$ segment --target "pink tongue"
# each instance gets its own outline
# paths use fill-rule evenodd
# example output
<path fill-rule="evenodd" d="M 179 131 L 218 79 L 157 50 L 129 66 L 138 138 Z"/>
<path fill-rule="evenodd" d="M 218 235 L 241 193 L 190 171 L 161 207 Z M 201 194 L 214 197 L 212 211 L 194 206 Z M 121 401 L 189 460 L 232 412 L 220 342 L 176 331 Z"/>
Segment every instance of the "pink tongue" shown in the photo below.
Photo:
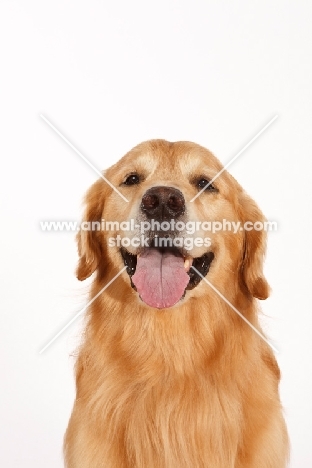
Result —
<path fill-rule="evenodd" d="M 150 248 L 145 251 L 137 260 L 136 273 L 132 276 L 132 280 L 139 294 L 144 302 L 150 306 L 157 308 L 165 308 L 173 306 L 180 300 L 189 281 L 189 277 L 184 268 L 184 264 L 183 257 L 168 251 L 161 253 L 158 249 Z"/>

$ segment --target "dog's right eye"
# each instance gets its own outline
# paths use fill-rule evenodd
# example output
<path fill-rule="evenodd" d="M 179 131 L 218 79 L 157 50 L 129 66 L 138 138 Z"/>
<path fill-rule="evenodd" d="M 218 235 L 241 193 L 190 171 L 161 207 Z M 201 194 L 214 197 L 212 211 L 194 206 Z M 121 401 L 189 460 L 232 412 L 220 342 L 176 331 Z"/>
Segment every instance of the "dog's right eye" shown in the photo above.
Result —
<path fill-rule="evenodd" d="M 136 174 L 130 174 L 126 179 L 124 182 L 125 185 L 136 185 L 140 183 L 140 179 L 138 175 Z"/>
<path fill-rule="evenodd" d="M 208 179 L 204 178 L 200 178 L 200 179 L 196 181 L 196 184 L 198 188 L 202 190 L 203 188 L 208 187 L 204 190 L 209 191 L 217 191 L 217 190 L 214 185 L 212 185 Z"/>

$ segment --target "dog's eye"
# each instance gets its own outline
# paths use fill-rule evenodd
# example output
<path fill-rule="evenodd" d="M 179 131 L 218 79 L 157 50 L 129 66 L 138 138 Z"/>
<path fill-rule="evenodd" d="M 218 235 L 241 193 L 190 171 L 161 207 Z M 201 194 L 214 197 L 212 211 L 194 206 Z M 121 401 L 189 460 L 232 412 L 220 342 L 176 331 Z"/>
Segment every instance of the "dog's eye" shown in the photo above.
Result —
<path fill-rule="evenodd" d="M 208 191 L 216 191 L 217 189 L 211 184 L 209 185 L 209 180 L 208 180 L 205 178 L 200 178 L 197 182 L 196 184 L 199 189 L 201 190 L 206 187 L 208 184 L 208 186 L 205 190 Z"/>
<path fill-rule="evenodd" d="M 140 183 L 140 179 L 138 175 L 136 174 L 130 174 L 126 179 L 124 182 L 125 185 L 136 185 Z"/>

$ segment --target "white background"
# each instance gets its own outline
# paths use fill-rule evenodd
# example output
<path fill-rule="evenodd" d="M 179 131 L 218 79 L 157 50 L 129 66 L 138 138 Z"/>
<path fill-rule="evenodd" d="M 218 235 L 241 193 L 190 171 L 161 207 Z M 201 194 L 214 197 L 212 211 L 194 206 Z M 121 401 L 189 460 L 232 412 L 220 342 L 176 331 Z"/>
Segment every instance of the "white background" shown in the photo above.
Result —
<path fill-rule="evenodd" d="M 1 264 L 0 363 L 1 367 L 0 430 L 0 465 L 7 468 L 62 467 L 62 439 L 74 400 L 73 361 L 71 357 L 81 331 L 80 319 L 40 356 L 39 351 L 87 302 L 87 287 L 76 280 L 74 274 L 77 257 L 74 233 L 45 233 L 40 231 L 39 220 L 79 220 L 83 193 L 98 176 L 38 117 L 41 112 L 56 125 L 97 168 L 104 170 L 140 141 L 152 138 L 179 139 L 195 141 L 211 149 L 223 163 L 228 162 L 276 113 L 279 117 L 269 129 L 232 164 L 230 171 L 257 202 L 269 219 L 279 221 L 278 232 L 270 234 L 265 271 L 274 293 L 262 306 L 264 314 L 263 327 L 280 351 L 277 357 L 282 371 L 281 395 L 292 444 L 291 468 L 312 467 L 311 422 L 312 369 L 311 362 L 311 209 L 311 42 L 311 3 L 276 1 L 131 1 L 127 2 L 56 0 L 52 2 L 1 0 L 0 13 L 1 68 L 0 177 L 1 205 Z"/>

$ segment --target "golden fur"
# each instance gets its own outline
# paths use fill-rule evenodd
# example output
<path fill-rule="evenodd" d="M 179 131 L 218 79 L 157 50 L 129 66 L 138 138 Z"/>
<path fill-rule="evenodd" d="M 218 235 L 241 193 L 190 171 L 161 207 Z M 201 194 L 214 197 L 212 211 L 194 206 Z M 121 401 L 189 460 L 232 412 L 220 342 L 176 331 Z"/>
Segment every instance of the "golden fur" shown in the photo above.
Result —
<path fill-rule="evenodd" d="M 64 447 L 66 466 L 71 468 L 283 468 L 287 465 L 288 439 L 278 393 L 279 369 L 270 347 L 203 281 L 186 293 L 186 297 L 171 308 L 161 309 L 150 307 L 140 300 L 136 291 L 131 288 L 129 277 L 125 271 L 89 306 L 85 331 L 76 364 L 76 400 L 66 434 Z M 201 174 L 211 178 L 223 167 L 209 151 L 193 143 L 153 140 L 139 145 L 104 173 L 106 177 L 129 200 L 128 204 L 101 178 L 87 192 L 84 219 L 89 221 L 106 220 L 124 221 L 136 216 L 144 193 L 150 188 L 159 185 L 175 187 L 184 194 L 189 219 L 204 220 L 264 221 L 263 216 L 258 207 L 226 171 L 215 180 L 219 193 L 203 193 L 192 203 L 188 202 L 199 192 L 190 181 Z M 265 232 L 252 230 L 235 233 L 226 231 L 210 235 L 215 256 L 206 278 L 259 330 L 257 298 L 266 300 L 270 290 L 261 270 L 265 248 Z M 106 238 L 119 233 L 114 231 L 81 231 L 78 238 L 80 260 L 77 271 L 78 279 L 83 280 L 95 272 L 90 298 L 94 297 L 124 266 L 119 249 L 108 247 Z M 134 172 L 143 176 L 139 185 L 123 186 L 124 177 Z M 196 246 L 191 252 L 192 257 L 201 256 L 206 248 Z"/>

